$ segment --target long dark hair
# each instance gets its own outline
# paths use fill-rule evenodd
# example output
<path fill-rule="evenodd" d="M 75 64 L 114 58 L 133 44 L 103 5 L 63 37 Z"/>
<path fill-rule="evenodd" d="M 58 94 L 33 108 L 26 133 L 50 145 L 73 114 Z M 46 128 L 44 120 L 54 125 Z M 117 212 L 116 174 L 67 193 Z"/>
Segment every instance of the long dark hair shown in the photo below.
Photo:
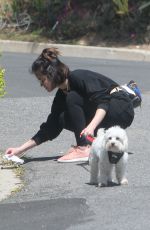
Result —
<path fill-rule="evenodd" d="M 54 87 L 56 87 L 63 83 L 68 76 L 69 74 L 69 70 L 68 66 L 67 66 L 59 60 L 58 55 L 60 55 L 58 48 L 52 47 L 51 48 L 47 48 L 43 50 L 39 57 L 34 61 L 31 68 L 32 72 L 33 73 L 38 77 L 44 75 L 46 75 L 48 78 L 52 83 Z"/>

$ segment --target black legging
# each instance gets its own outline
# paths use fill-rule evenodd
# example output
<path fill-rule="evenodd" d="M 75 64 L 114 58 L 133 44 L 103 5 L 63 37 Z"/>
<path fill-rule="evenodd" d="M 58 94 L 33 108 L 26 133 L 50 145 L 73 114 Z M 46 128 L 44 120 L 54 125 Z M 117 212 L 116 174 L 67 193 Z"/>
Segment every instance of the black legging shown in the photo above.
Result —
<path fill-rule="evenodd" d="M 85 138 L 81 137 L 80 136 L 81 131 L 87 126 L 94 116 L 97 108 L 91 102 L 87 101 L 80 95 L 76 92 L 72 91 L 67 94 L 66 101 L 66 111 L 60 114 L 59 121 L 60 128 L 59 130 L 59 134 L 63 128 L 74 132 L 77 144 L 77 145 L 82 146 L 87 145 Z M 127 95 L 122 92 L 120 93 L 114 93 L 110 102 L 109 108 L 104 119 L 101 123 L 96 129 L 95 132 L 95 136 L 96 134 L 98 129 L 103 127 L 104 128 L 108 128 L 112 126 L 117 125 L 121 126 L 122 128 L 126 128 L 131 125 L 132 122 L 134 117 L 134 112 L 132 104 L 130 100 Z"/>
<path fill-rule="evenodd" d="M 79 94 L 74 91 L 72 91 L 68 93 L 66 99 L 66 106 L 67 110 L 62 113 L 60 117 L 60 121 L 62 128 L 64 128 L 66 129 L 74 132 L 77 144 L 77 145 L 82 146 L 87 145 L 85 138 L 81 137 L 80 136 L 81 131 L 85 128 L 87 124 L 91 117 L 88 113 L 87 111 L 88 107 L 86 104 L 86 103 L 83 98 Z"/>

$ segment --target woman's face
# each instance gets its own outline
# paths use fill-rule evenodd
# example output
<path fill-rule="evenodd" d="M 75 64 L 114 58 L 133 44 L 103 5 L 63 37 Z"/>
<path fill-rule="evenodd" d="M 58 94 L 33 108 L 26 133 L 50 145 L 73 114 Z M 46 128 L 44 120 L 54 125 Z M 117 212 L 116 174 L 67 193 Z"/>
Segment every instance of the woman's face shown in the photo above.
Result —
<path fill-rule="evenodd" d="M 46 75 L 41 75 L 43 76 L 37 76 L 37 77 L 40 82 L 41 88 L 42 86 L 49 92 L 50 92 L 55 88 L 52 83 L 48 78 Z"/>

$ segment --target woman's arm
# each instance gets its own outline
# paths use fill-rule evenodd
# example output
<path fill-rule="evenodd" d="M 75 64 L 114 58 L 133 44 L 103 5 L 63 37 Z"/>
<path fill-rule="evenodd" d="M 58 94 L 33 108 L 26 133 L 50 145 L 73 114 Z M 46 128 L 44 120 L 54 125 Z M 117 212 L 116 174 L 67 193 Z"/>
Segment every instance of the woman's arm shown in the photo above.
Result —
<path fill-rule="evenodd" d="M 60 115 L 65 109 L 66 104 L 65 103 L 66 99 L 66 95 L 64 94 L 62 90 L 58 89 L 58 90 L 54 98 L 51 108 L 51 112 L 47 118 L 46 122 L 43 122 L 41 125 L 39 130 L 32 138 L 37 144 L 38 145 L 49 140 L 52 140 L 56 138 L 60 132 L 58 129 L 59 129 L 58 124 L 58 120 Z"/>
<path fill-rule="evenodd" d="M 106 114 L 106 111 L 103 109 L 99 109 L 101 108 L 97 109 L 95 115 L 87 127 L 83 130 L 82 129 L 81 136 L 82 134 L 89 135 L 94 135 L 94 131 L 99 124 L 101 123 L 104 118 Z"/>
<path fill-rule="evenodd" d="M 5 153 L 6 154 L 10 154 L 10 156 L 15 155 L 19 156 L 21 155 L 22 157 L 23 153 L 24 153 L 28 150 L 38 145 L 36 143 L 33 139 L 31 139 L 29 140 L 20 146 L 18 147 L 12 148 L 12 147 L 7 149 Z"/>

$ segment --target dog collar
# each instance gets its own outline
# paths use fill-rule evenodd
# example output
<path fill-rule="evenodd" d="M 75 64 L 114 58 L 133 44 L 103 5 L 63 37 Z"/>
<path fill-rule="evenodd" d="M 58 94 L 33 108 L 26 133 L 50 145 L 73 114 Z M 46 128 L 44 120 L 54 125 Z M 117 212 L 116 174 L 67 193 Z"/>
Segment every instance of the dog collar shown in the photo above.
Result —
<path fill-rule="evenodd" d="M 108 151 L 109 162 L 112 164 L 117 164 L 119 160 L 120 160 L 124 153 L 124 152 L 117 153 L 117 152 Z"/>

